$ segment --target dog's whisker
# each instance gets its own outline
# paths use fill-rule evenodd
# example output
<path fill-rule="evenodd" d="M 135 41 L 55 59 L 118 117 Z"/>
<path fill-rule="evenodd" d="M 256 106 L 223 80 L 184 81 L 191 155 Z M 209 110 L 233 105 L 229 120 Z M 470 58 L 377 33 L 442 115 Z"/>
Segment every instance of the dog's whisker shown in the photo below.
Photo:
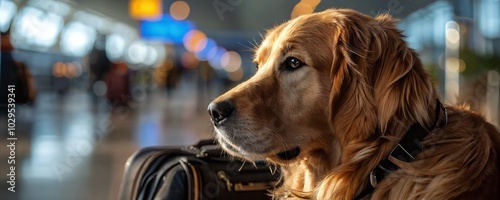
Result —
<path fill-rule="evenodd" d="M 276 172 L 278 168 L 276 165 L 272 165 L 273 166 L 270 166 L 271 173 L 273 176 Z"/>
<path fill-rule="evenodd" d="M 274 175 L 273 171 L 271 167 L 272 166 L 268 166 L 269 169 L 271 174 Z"/>
<path fill-rule="evenodd" d="M 246 162 L 246 160 L 243 160 L 242 164 L 238 170 L 239 171 L 241 171 L 244 166 Z"/>
<path fill-rule="evenodd" d="M 254 47 L 249 46 L 241 43 L 242 42 L 237 42 L 237 44 L 242 46 L 246 48 L 247 48 L 246 51 L 253 52 L 254 51 Z M 252 45 L 252 43 L 248 43 L 251 45 Z"/>
<path fill-rule="evenodd" d="M 255 169 L 258 169 L 257 164 L 256 165 L 255 161 L 253 161 L 251 162 Z"/>
<path fill-rule="evenodd" d="M 258 49 L 259 45 L 260 47 L 259 42 L 256 42 L 258 41 L 254 38 L 253 37 L 253 42 L 251 43 L 254 48 L 254 50 Z"/>

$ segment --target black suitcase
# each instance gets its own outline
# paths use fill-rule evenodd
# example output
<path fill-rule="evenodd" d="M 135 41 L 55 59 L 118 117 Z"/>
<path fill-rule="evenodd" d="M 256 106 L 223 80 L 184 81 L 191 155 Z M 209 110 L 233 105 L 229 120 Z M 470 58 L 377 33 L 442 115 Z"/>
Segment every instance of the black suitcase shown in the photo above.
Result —
<path fill-rule="evenodd" d="M 198 200 L 202 199 L 219 200 L 225 199 L 230 200 L 248 200 L 271 199 L 270 192 L 280 184 L 279 179 L 280 175 L 278 169 L 263 162 L 249 163 L 222 156 L 224 152 L 214 144 L 214 140 L 202 140 L 198 144 L 185 147 L 150 147 L 139 150 L 130 157 L 126 163 L 120 191 L 120 200 Z"/>

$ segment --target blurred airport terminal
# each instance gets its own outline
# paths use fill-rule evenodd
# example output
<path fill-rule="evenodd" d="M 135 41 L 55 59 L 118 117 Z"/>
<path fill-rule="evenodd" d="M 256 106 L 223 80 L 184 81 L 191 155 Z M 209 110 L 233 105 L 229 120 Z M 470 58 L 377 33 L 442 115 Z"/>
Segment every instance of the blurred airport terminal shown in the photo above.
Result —
<path fill-rule="evenodd" d="M 204 138 L 210 138 L 213 130 L 206 109 L 209 102 L 223 92 L 255 73 L 252 57 L 254 45 L 259 43 L 265 30 L 294 17 L 331 8 L 351 8 L 373 16 L 387 12 L 400 19 L 399 26 L 404 32 L 410 45 L 420 53 L 422 61 L 435 78 L 435 83 L 446 103 L 466 102 L 475 110 L 482 111 L 490 122 L 499 125 L 500 49 L 500 0 L 272 0 L 55 0 L 0 0 L 1 59 L 1 80 L 16 80 L 15 135 L 9 135 L 12 124 L 7 123 L 9 117 L 7 109 L 9 89 L 3 84 L 0 93 L 1 102 L 0 129 L 0 200 L 116 200 L 126 158 L 139 148 L 157 145 L 188 145 Z M 15 140 L 15 193 L 8 190 L 11 171 L 12 149 L 7 146 Z"/>

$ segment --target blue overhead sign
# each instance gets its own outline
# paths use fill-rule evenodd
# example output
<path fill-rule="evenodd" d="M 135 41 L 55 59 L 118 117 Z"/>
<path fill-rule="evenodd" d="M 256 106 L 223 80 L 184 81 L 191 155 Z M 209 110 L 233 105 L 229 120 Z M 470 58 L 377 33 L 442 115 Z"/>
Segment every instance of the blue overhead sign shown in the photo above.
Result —
<path fill-rule="evenodd" d="M 173 19 L 170 15 L 166 14 L 161 18 L 157 20 L 147 21 L 140 21 L 140 33 L 142 38 L 146 40 L 162 41 L 163 42 L 177 44 L 182 44 L 184 35 L 191 30 L 195 28 L 194 24 L 192 22 L 185 20 L 181 20 L 181 21 Z"/>

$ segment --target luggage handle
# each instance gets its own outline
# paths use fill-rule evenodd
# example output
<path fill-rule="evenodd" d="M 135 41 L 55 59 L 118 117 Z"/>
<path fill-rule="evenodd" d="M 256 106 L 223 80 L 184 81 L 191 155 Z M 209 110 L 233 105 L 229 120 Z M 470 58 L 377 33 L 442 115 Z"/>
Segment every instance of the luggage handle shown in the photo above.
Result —
<path fill-rule="evenodd" d="M 191 146 L 198 149 L 199 149 L 204 146 L 212 145 L 216 145 L 216 140 L 212 138 L 211 139 L 207 139 L 201 140 L 197 143 L 193 145 Z"/>
<path fill-rule="evenodd" d="M 277 184 L 277 182 L 275 181 L 256 183 L 251 182 L 244 184 L 246 183 L 232 183 L 229 179 L 224 171 L 218 171 L 217 173 L 218 177 L 226 183 L 227 190 L 230 192 L 234 189 L 234 191 L 238 192 L 247 191 L 254 191 L 265 190 L 272 186 Z"/>
<path fill-rule="evenodd" d="M 197 143 L 188 147 L 186 150 L 194 154 L 198 157 L 208 157 L 211 155 L 215 155 L 220 156 L 220 155 L 222 151 L 218 145 L 216 140 L 212 138 L 213 139 L 209 139 L 201 140 Z"/>

